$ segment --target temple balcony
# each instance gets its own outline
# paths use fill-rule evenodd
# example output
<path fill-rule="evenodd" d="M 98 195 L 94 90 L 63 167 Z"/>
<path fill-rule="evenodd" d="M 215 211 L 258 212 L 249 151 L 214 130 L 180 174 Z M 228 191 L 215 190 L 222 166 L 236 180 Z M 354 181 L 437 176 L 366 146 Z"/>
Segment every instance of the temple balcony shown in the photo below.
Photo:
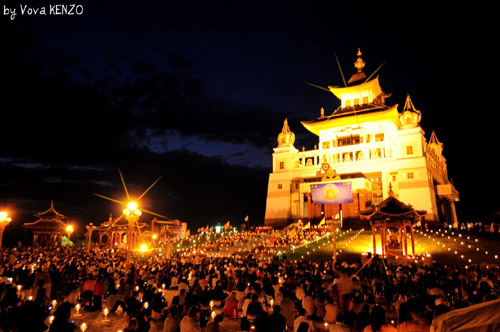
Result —
<path fill-rule="evenodd" d="M 448 184 L 444 184 L 438 185 L 436 187 L 438 196 L 444 197 L 451 201 L 459 201 L 459 193 L 453 185 L 452 183 L 446 183 Z"/>
<path fill-rule="evenodd" d="M 355 163 L 379 161 L 396 160 L 396 149 L 384 142 L 377 143 L 352 145 L 332 148 L 327 149 L 313 150 L 298 152 L 295 158 L 294 168 L 314 168 L 321 167 L 322 162 L 327 162 L 331 165 L 346 165 Z"/>

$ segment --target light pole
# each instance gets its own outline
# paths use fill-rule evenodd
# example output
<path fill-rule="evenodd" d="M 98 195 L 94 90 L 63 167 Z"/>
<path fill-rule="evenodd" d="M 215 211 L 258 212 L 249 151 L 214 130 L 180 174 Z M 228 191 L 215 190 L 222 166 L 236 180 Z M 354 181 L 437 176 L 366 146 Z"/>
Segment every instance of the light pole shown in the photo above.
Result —
<path fill-rule="evenodd" d="M 67 248 L 71 247 L 70 246 L 70 240 L 71 234 L 72 234 L 74 230 L 72 225 L 67 225 L 66 230 L 68 242 L 67 243 Z"/>
<path fill-rule="evenodd" d="M 4 211 L 1 211 L 0 214 L 0 248 L 2 247 L 2 243 L 3 233 L 5 228 L 12 220 L 9 216 L 8 218 L 8 213 Z"/>
<path fill-rule="evenodd" d="M 86 226 L 86 228 L 88 232 L 88 244 L 87 251 L 91 252 L 90 251 L 91 243 L 91 239 L 92 233 L 97 227 L 91 223 L 90 224 Z"/>
<path fill-rule="evenodd" d="M 142 213 L 137 207 L 137 203 L 131 201 L 123 211 L 125 217 L 128 222 L 127 233 L 127 249 L 126 264 L 129 265 L 131 260 L 132 244 L 132 236 L 135 225 L 139 218 Z"/>

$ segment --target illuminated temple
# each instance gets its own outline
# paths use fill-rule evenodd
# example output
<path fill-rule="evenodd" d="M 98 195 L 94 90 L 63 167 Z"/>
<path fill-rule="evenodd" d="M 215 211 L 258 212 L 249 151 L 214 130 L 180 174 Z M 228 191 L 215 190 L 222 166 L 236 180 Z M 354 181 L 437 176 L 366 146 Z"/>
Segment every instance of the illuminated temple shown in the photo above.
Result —
<path fill-rule="evenodd" d="M 365 64 L 358 50 L 358 58 L 355 64 L 357 71 L 343 87 L 330 85 L 329 89 L 341 102 L 340 108 L 328 116 L 321 108 L 320 117 L 314 120 L 301 122 L 306 129 L 319 137 L 318 145 L 312 150 L 299 150 L 294 146 L 295 137 L 286 119 L 278 136 L 278 146 L 274 148 L 272 172 L 269 177 L 265 217 L 265 225 L 282 226 L 298 221 L 318 222 L 324 218 L 354 224 L 360 221 L 360 212 L 378 204 L 388 197 L 390 190 L 402 202 L 409 204 L 417 210 L 425 211 L 425 221 L 457 225 L 455 202 L 459 200 L 459 195 L 448 177 L 446 159 L 442 156 L 443 144 L 439 142 L 434 132 L 426 139 L 424 131 L 420 126 L 421 112 L 415 108 L 408 95 L 402 111 L 398 111 L 398 105 L 388 106 L 385 101 L 390 95 L 382 90 L 378 77 L 368 80 L 363 70 Z"/>

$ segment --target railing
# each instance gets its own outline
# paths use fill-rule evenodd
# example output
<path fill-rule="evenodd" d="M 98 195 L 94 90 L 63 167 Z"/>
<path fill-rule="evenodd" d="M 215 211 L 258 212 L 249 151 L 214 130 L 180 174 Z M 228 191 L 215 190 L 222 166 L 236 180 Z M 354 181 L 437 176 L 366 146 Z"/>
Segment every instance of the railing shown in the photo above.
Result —
<path fill-rule="evenodd" d="M 337 147 L 328 149 L 314 150 L 298 152 L 295 161 L 294 168 L 313 168 L 320 167 L 323 162 L 327 162 L 331 165 L 336 164 L 347 164 L 368 161 L 391 160 L 396 159 L 396 149 L 392 146 L 382 143 L 373 143 L 369 145 L 353 145 L 342 147 Z"/>

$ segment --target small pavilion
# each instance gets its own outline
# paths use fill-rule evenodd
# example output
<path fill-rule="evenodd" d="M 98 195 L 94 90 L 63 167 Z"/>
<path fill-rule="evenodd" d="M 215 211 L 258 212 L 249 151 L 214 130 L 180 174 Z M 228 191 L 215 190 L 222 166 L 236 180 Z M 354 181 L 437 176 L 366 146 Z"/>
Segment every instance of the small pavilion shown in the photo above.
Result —
<path fill-rule="evenodd" d="M 99 234 L 99 240 L 98 242 L 99 246 L 107 245 L 110 248 L 126 248 L 126 244 L 129 239 L 127 239 L 128 229 L 128 222 L 123 214 L 117 218 L 113 219 L 112 215 L 110 215 L 109 219 L 100 225 L 95 227 Z M 148 224 L 137 222 L 134 226 L 134 228 L 131 233 L 132 237 L 131 240 L 132 248 L 136 247 L 140 240 L 141 232 Z"/>
<path fill-rule="evenodd" d="M 408 228 L 409 230 L 411 245 L 411 252 L 414 257 L 415 249 L 414 232 L 413 228 L 425 215 L 427 211 L 419 211 L 414 209 L 411 205 L 407 205 L 395 198 L 392 189 L 390 185 L 389 193 L 389 197 L 376 206 L 364 211 L 360 211 L 361 218 L 370 221 L 373 237 L 373 252 L 376 253 L 376 229 L 379 228 L 381 238 L 382 254 L 384 258 L 389 254 L 396 256 L 398 255 L 388 250 L 389 249 L 401 250 L 403 258 L 408 259 Z M 392 229 L 393 233 L 390 233 L 390 229 Z"/>
<path fill-rule="evenodd" d="M 32 246 L 35 247 L 39 246 L 46 247 L 54 247 L 61 246 L 62 242 L 62 237 L 66 232 L 66 228 L 67 224 L 63 222 L 67 217 L 57 212 L 54 208 L 53 200 L 51 201 L 50 206 L 46 211 L 33 215 L 39 219 L 31 223 L 24 223 L 23 228 L 33 231 L 33 237 Z"/>

